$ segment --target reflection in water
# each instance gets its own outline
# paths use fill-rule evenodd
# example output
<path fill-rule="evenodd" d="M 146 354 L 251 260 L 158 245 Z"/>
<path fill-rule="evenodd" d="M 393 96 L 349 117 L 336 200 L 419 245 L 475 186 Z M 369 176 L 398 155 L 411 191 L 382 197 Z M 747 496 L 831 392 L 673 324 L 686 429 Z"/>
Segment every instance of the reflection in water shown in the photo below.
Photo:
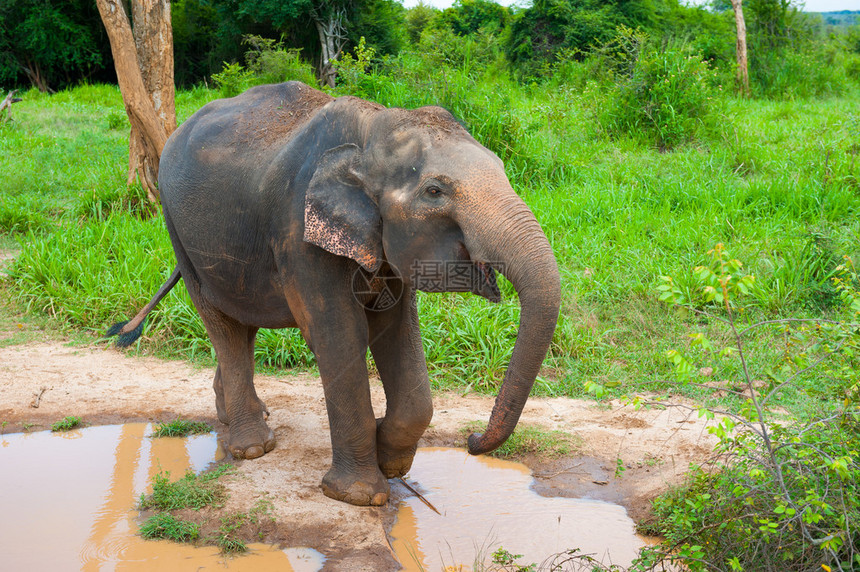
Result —
<path fill-rule="evenodd" d="M 544 498 L 529 489 L 532 479 L 528 468 L 521 464 L 485 456 L 473 457 L 461 449 L 425 448 L 419 450 L 407 479 L 440 511 L 439 516 L 408 492 L 399 508 L 396 523 L 391 532 L 392 546 L 405 570 L 440 570 L 447 566 L 463 565 L 465 571 L 478 558 L 488 560 L 500 545 L 513 554 L 523 554 L 520 563 L 540 563 L 550 556 L 576 547 L 607 564 L 629 565 L 644 542 L 635 535 L 634 524 L 623 507 L 600 501 L 564 498 Z"/>
<path fill-rule="evenodd" d="M 216 570 L 291 571 L 318 571 L 325 557 L 311 549 L 280 549 L 258 544 L 249 545 L 252 554 L 227 560 L 213 547 L 197 548 L 165 541 L 145 541 L 136 535 L 136 502 L 142 492 L 149 492 L 147 485 L 158 471 L 170 471 L 172 479 L 178 478 L 189 468 L 198 471 L 224 456 L 214 435 L 151 439 L 146 437 L 151 431 L 149 424 L 129 424 L 121 426 L 96 427 L 63 433 L 43 433 L 0 435 L 0 549 L 4 569 L 17 570 L 151 571 Z"/>

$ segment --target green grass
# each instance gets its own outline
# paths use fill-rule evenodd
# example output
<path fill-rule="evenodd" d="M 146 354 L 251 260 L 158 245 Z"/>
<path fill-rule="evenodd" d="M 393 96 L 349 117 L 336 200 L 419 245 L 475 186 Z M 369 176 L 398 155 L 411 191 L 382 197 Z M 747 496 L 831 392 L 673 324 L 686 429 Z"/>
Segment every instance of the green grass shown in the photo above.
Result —
<path fill-rule="evenodd" d="M 206 506 L 217 505 L 223 501 L 225 497 L 224 486 L 217 480 L 222 476 L 234 470 L 233 465 L 223 464 L 211 471 L 199 474 L 189 471 L 180 479 L 171 482 L 169 471 L 163 471 L 154 475 L 152 483 L 152 495 L 141 495 L 139 506 L 140 510 L 153 509 L 160 511 L 169 511 L 187 508 L 198 510 Z"/>
<path fill-rule="evenodd" d="M 159 424 L 155 429 L 151 437 L 155 438 L 164 437 L 184 437 L 193 434 L 206 434 L 212 432 L 212 427 L 206 423 L 181 419 L 177 419 L 173 421 Z"/>
<path fill-rule="evenodd" d="M 161 512 L 151 516 L 140 526 L 139 533 L 144 539 L 153 540 L 161 539 L 184 543 L 196 541 L 200 535 L 199 526 L 195 523 L 184 520 L 169 513 Z"/>
<path fill-rule="evenodd" d="M 522 459 L 528 455 L 533 455 L 543 458 L 556 458 L 566 456 L 575 451 L 581 444 L 581 440 L 577 437 L 561 431 L 547 429 L 539 426 L 520 423 L 504 444 L 488 455 L 503 459 Z M 485 431 L 487 426 L 486 422 L 480 421 L 475 421 L 467 424 L 460 430 L 461 434 L 481 433 Z"/>
<path fill-rule="evenodd" d="M 666 153 L 633 137 L 607 138 L 597 127 L 589 109 L 602 96 L 599 86 L 588 92 L 565 86 L 521 85 L 504 77 L 464 68 L 446 68 L 446 82 L 427 77 L 420 57 L 405 56 L 378 71 L 361 77 L 348 90 L 393 105 L 444 104 L 465 121 L 475 136 L 505 159 L 510 180 L 541 223 L 553 247 L 562 276 L 562 314 L 549 356 L 534 391 L 539 395 L 584 396 L 586 382 L 613 383 L 612 396 L 644 391 L 708 398 L 704 389 L 675 386 L 666 350 L 688 343 L 688 334 L 708 325 L 696 317 L 659 304 L 656 289 L 661 275 L 679 276 L 705 260 L 707 250 L 722 241 L 757 277 L 747 319 L 833 316 L 842 310 L 828 278 L 844 255 L 860 258 L 860 182 L 857 175 L 860 144 L 860 96 L 855 89 L 840 97 L 788 101 L 740 100 L 720 94 L 721 118 L 715 131 Z M 51 96 L 28 92 L 16 109 L 16 123 L 0 136 L 0 172 L 11 173 L 0 189 L 0 238 L 20 252 L 3 286 L 17 308 L 98 336 L 142 307 L 172 270 L 174 258 L 161 217 L 143 213 L 139 187 L 125 188 L 127 132 L 115 126 L 123 105 L 115 86 L 82 86 Z M 468 294 L 419 295 L 420 318 L 433 388 L 495 392 L 503 377 L 517 331 L 518 303 L 510 285 L 503 282 L 504 303 L 495 306 Z M 134 350 L 212 363 L 213 348 L 184 288 L 175 288 L 151 315 L 143 336 Z M 313 368 L 313 356 L 297 331 L 260 331 L 255 354 L 258 364 L 268 368 Z M 778 352 L 777 334 L 761 332 L 747 340 L 752 368 L 761 374 Z M 200 88 L 177 93 L 178 116 L 185 118 L 218 93 Z M 801 414 L 817 401 L 802 390 L 786 390 L 782 405 Z M 801 381 L 813 388 L 827 382 L 811 374 Z"/>
<path fill-rule="evenodd" d="M 74 416 L 65 416 L 62 420 L 55 422 L 51 427 L 52 432 L 59 432 L 68 431 L 73 429 L 77 427 L 81 424 L 81 418 Z"/>

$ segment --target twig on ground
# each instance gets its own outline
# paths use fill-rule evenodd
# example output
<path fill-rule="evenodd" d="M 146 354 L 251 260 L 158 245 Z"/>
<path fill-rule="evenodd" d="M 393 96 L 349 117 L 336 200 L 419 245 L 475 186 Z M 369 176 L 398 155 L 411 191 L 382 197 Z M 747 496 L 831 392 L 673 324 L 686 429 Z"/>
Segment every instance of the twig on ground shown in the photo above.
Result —
<path fill-rule="evenodd" d="M 38 408 L 40 404 L 41 399 L 43 395 L 49 388 L 43 385 L 38 393 L 34 395 L 34 399 L 31 403 L 31 407 Z"/>
<path fill-rule="evenodd" d="M 415 495 L 422 502 L 437 514 L 441 516 L 441 513 L 421 494 L 417 490 L 407 483 L 404 478 L 400 477 L 399 479 L 404 486 Z"/>
<path fill-rule="evenodd" d="M 0 116 L 5 109 L 6 111 L 6 116 L 5 121 L 12 121 L 11 110 L 11 104 L 19 102 L 23 99 L 14 97 L 18 90 L 11 90 L 7 95 L 0 104 Z"/>

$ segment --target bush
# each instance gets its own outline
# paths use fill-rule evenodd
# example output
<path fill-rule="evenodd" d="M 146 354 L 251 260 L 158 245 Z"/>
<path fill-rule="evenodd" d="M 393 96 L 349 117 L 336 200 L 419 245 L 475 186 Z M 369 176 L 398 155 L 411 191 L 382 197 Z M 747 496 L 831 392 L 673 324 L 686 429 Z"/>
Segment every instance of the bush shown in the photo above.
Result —
<path fill-rule="evenodd" d="M 243 38 L 243 43 L 252 47 L 245 55 L 248 70 L 253 74 L 252 85 L 278 83 L 295 80 L 314 87 L 319 86 L 312 66 L 301 59 L 301 49 L 286 48 L 283 43 L 253 35 L 248 35 Z"/>
<path fill-rule="evenodd" d="M 739 406 L 724 410 L 700 409 L 699 414 L 716 421 L 708 430 L 719 438 L 719 444 L 708 468 L 694 468 L 687 484 L 655 501 L 657 524 L 651 531 L 666 538 L 660 547 L 645 549 L 642 565 L 653 566 L 662 561 L 679 562 L 685 570 L 770 570 L 777 562 L 779 570 L 860 570 L 857 531 L 860 526 L 860 422 L 860 388 L 856 376 L 860 346 L 860 280 L 849 257 L 836 270 L 833 285 L 844 305 L 840 320 L 800 319 L 743 323 L 741 301 L 751 292 L 756 280 L 743 272 L 743 265 L 718 244 L 711 252 L 711 263 L 695 268 L 696 281 L 691 295 L 680 290 L 674 280 L 664 276 L 660 299 L 697 311 L 697 315 L 718 319 L 729 331 L 723 338 L 733 341 L 721 349 L 716 338 L 703 332 L 692 333 L 689 348 L 668 351 L 679 381 L 690 382 L 695 355 L 714 364 L 718 377 L 741 377 L 737 382 L 723 381 L 723 391 L 735 394 Z M 775 419 L 771 399 L 797 383 L 800 375 L 820 367 L 823 371 L 819 392 L 823 399 L 819 411 L 807 418 L 789 421 Z M 744 340 L 749 331 L 776 326 L 786 348 L 778 362 L 756 373 Z"/>
<path fill-rule="evenodd" d="M 245 54 L 247 68 L 238 63 L 225 63 L 221 73 L 213 74 L 212 79 L 219 88 L 223 97 L 233 97 L 253 86 L 297 80 L 313 87 L 318 87 L 317 80 L 311 65 L 301 61 L 301 50 L 284 48 L 284 43 L 254 35 L 248 35 L 243 37 L 243 43 L 252 47 Z"/>
<path fill-rule="evenodd" d="M 822 46 L 813 46 L 809 48 L 776 50 L 760 54 L 751 64 L 751 81 L 757 94 L 771 99 L 789 99 L 838 95 L 845 93 L 849 84 L 849 74 L 855 73 L 853 67 L 855 59 L 835 49 L 826 49 Z"/>
<path fill-rule="evenodd" d="M 627 134 L 649 141 L 661 150 L 671 149 L 683 143 L 699 138 L 713 125 L 715 98 L 716 93 L 712 85 L 715 75 L 701 56 L 689 53 L 680 46 L 658 49 L 650 45 L 641 33 L 621 27 L 616 38 L 610 44 L 612 57 L 598 53 L 597 57 L 603 57 L 614 73 L 617 83 L 609 88 L 604 108 L 595 110 L 598 122 L 610 135 L 619 136 Z"/>
<path fill-rule="evenodd" d="M 220 73 L 213 74 L 212 79 L 220 91 L 222 97 L 233 97 L 243 92 L 251 87 L 254 76 L 253 72 L 244 68 L 241 64 L 224 62 L 224 67 Z"/>

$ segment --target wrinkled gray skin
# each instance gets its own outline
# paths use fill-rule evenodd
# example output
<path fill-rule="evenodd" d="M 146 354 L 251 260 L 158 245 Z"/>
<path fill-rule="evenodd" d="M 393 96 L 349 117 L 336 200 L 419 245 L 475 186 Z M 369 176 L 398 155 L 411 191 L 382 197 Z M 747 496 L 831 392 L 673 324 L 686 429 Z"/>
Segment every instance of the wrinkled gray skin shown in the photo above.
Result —
<path fill-rule="evenodd" d="M 159 183 L 165 219 L 177 259 L 177 270 L 149 305 L 119 332 L 127 336 L 181 275 L 211 339 L 219 361 L 214 382 L 218 418 L 230 427 L 229 450 L 235 457 L 256 458 L 275 447 L 274 435 L 265 422 L 266 408 L 253 387 L 255 336 L 259 328 L 298 327 L 316 356 L 325 393 L 333 451 L 332 466 L 321 483 L 326 496 L 359 505 L 382 505 L 389 496 L 388 478 L 404 475 L 410 468 L 417 444 L 432 417 L 432 403 L 416 308 L 415 288 L 438 290 L 442 283 L 455 290 L 453 276 L 421 275 L 430 268 L 470 269 L 478 279 L 467 289 L 496 302 L 499 298 L 493 267 L 506 274 L 518 292 L 522 306 L 520 327 L 511 362 L 484 435 L 470 435 L 469 450 L 474 454 L 492 451 L 512 433 L 552 338 L 559 309 L 560 292 L 558 268 L 547 239 L 529 209 L 510 187 L 499 158 L 475 141 L 444 109 L 430 107 L 411 111 L 387 108 L 352 97 L 331 98 L 298 82 L 254 88 L 237 97 L 207 104 L 171 135 L 161 158 Z M 368 346 L 377 365 L 387 400 L 386 416 L 376 420 L 372 411 L 365 357 Z M 371 292 L 356 298 L 352 286 L 356 272 L 378 273 Z M 376 295 L 386 284 L 402 295 L 392 307 L 377 303 Z"/>

